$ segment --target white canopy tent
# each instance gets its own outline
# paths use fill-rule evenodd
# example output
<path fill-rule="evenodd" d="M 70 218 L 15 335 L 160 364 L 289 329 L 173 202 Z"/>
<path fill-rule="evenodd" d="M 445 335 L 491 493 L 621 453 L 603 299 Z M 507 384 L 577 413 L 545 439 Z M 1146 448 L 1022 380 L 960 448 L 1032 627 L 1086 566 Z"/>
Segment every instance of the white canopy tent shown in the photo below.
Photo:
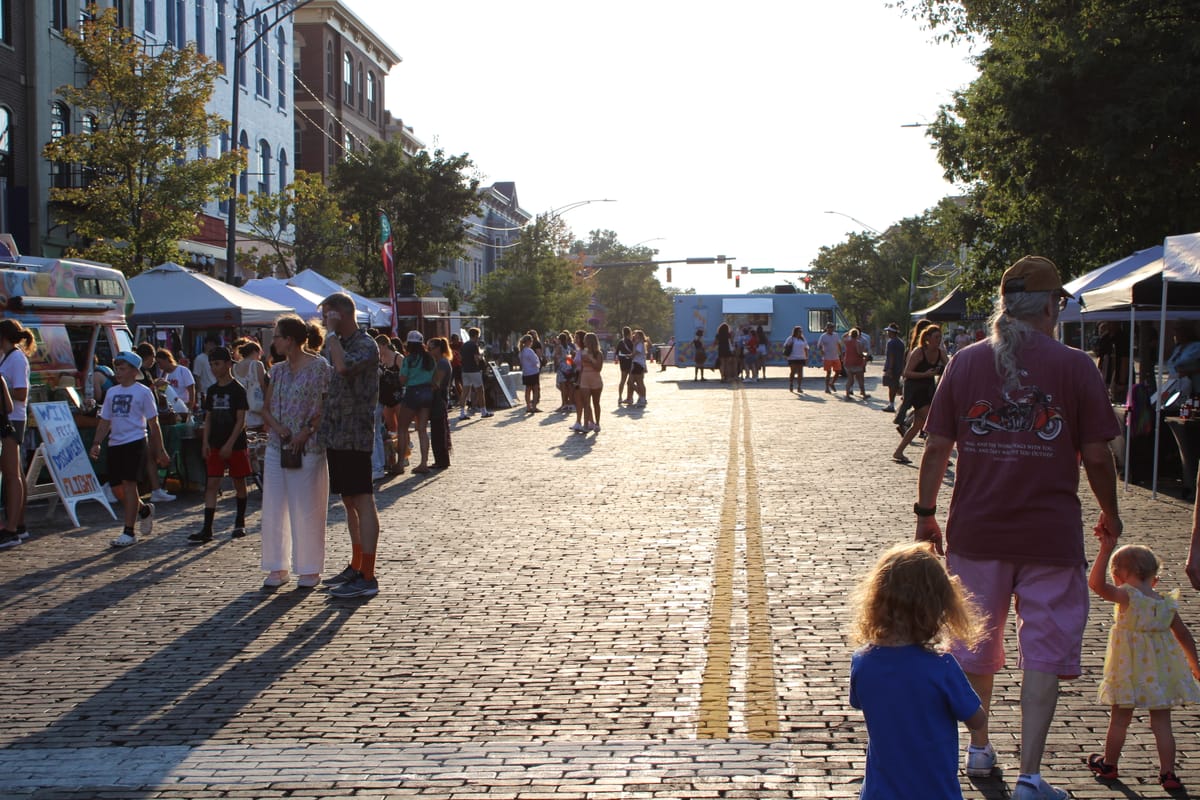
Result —
<path fill-rule="evenodd" d="M 305 320 L 320 319 L 319 305 L 326 295 L 321 295 L 299 286 L 294 286 L 279 278 L 260 278 L 246 281 L 242 287 L 244 290 L 286 306 L 293 308 L 298 316 Z M 370 324 L 370 314 L 364 309 L 358 309 L 356 315 L 358 324 L 366 326 Z"/>
<path fill-rule="evenodd" d="M 288 281 L 288 285 L 300 287 L 319 295 L 322 300 L 329 295 L 338 292 L 346 292 L 354 301 L 358 312 L 366 311 L 369 316 L 369 324 L 373 326 L 390 328 L 391 322 L 391 311 L 388 307 L 350 291 L 323 275 L 311 269 L 307 269 L 300 272 Z"/>
<path fill-rule="evenodd" d="M 293 308 L 269 300 L 171 262 L 167 262 L 130 278 L 128 283 L 135 302 L 135 309 L 128 322 L 135 325 L 151 325 L 157 323 L 170 323 L 195 327 L 238 327 L 271 326 L 278 317 L 291 312 Z"/>

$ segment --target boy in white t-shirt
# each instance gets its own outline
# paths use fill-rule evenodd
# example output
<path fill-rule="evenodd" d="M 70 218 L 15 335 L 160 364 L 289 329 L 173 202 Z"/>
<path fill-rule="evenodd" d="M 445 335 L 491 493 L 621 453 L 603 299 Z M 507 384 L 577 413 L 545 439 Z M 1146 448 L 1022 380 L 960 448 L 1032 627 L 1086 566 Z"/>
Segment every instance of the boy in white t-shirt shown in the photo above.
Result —
<path fill-rule="evenodd" d="M 153 528 L 154 504 L 142 504 L 138 489 L 138 479 L 144 469 L 148 429 L 151 449 L 155 454 L 155 462 L 164 467 L 170 463 L 159 426 L 157 402 L 153 392 L 138 381 L 142 359 L 136 352 L 123 351 L 114 358 L 114 369 L 119 385 L 110 388 L 105 396 L 90 456 L 95 460 L 99 457 L 102 442 L 109 436 L 108 461 L 109 484 L 120 482 L 123 488 L 124 531 L 110 543 L 115 547 L 125 547 L 135 543 L 134 525 L 140 518 L 139 533 L 149 535 Z"/>

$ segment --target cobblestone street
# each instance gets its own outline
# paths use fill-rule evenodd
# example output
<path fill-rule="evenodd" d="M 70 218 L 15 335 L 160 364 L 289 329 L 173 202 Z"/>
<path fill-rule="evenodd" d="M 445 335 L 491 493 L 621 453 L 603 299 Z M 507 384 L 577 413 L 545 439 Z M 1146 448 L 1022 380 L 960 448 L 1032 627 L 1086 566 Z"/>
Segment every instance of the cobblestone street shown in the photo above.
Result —
<path fill-rule="evenodd" d="M 883 547 L 912 537 L 917 468 L 891 462 L 896 436 L 871 368 L 867 402 L 825 394 L 813 369 L 800 396 L 787 392 L 785 371 L 741 388 L 691 380 L 691 370 L 651 371 L 646 409 L 617 408 L 616 368 L 607 366 L 600 434 L 573 434 L 568 415 L 501 410 L 493 418 L 454 423 L 452 468 L 438 474 L 396 476 L 380 488 L 379 595 L 366 601 L 339 600 L 289 584 L 274 592 L 260 590 L 257 492 L 252 490 L 248 538 L 230 540 L 234 501 L 227 491 L 219 505 L 214 543 L 190 547 L 185 539 L 202 525 L 200 492 L 160 506 L 155 533 L 123 551 L 109 548 L 114 523 L 95 503 L 79 507 L 84 528 L 73 530 L 61 508 L 46 522 L 44 506 L 30 510 L 31 541 L 0 554 L 0 798 L 550 798 L 857 797 L 865 756 L 865 725 L 848 703 L 848 594 Z M 1157 785 L 1157 760 L 1146 716 L 1135 717 L 1115 788 L 1094 781 L 1083 760 L 1102 748 L 1108 710 L 1094 701 L 1111 611 L 1094 600 L 1080 679 L 1064 684 L 1044 766 L 1045 777 L 1082 799 L 1171 797 Z M 1180 611 L 1195 629 L 1200 623 L 1200 599 L 1182 575 L 1192 507 L 1133 486 L 1122 498 L 1127 539 L 1148 543 L 1164 558 L 1163 587 L 1185 589 Z M 998 675 L 992 729 L 1004 777 L 962 784 L 966 798 L 1005 799 L 1017 773 L 1018 688 L 1012 669 Z M 1181 779 L 1200 793 L 1200 716 L 1190 708 L 1175 713 Z M 330 507 L 326 575 L 340 571 L 350 554 L 344 512 Z M 551 375 L 543 375 L 544 408 L 555 406 Z M 1098 513 L 1084 482 L 1085 521 Z"/>

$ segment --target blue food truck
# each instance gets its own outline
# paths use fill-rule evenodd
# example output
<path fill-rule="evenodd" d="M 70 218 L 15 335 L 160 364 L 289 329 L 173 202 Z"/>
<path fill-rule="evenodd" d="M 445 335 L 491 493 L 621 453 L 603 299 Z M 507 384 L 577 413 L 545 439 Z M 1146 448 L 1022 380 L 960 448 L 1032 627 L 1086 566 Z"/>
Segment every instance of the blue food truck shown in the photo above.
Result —
<path fill-rule="evenodd" d="M 832 294 L 796 293 L 794 294 L 678 295 L 674 296 L 674 320 L 673 331 L 676 344 L 674 362 L 676 366 L 694 368 L 694 340 L 699 329 L 703 331 L 708 367 L 715 368 L 717 353 L 712 343 L 717 329 L 723 321 L 736 333 L 743 326 L 762 326 L 768 338 L 767 365 L 786 365 L 783 346 L 795 326 L 802 326 L 809 347 L 809 363 L 816 367 L 822 362 L 814 344 L 829 322 L 833 322 L 840 335 L 850 329 Z"/>

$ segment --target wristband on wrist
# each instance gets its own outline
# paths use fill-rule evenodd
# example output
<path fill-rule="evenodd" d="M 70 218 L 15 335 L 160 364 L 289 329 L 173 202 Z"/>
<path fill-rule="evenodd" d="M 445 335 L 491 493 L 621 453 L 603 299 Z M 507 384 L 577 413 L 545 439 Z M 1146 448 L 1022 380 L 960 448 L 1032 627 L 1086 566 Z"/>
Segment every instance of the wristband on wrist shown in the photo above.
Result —
<path fill-rule="evenodd" d="M 933 517 L 936 513 L 936 505 L 928 507 L 923 507 L 918 503 L 914 503 L 913 508 L 914 514 L 919 517 Z"/>

